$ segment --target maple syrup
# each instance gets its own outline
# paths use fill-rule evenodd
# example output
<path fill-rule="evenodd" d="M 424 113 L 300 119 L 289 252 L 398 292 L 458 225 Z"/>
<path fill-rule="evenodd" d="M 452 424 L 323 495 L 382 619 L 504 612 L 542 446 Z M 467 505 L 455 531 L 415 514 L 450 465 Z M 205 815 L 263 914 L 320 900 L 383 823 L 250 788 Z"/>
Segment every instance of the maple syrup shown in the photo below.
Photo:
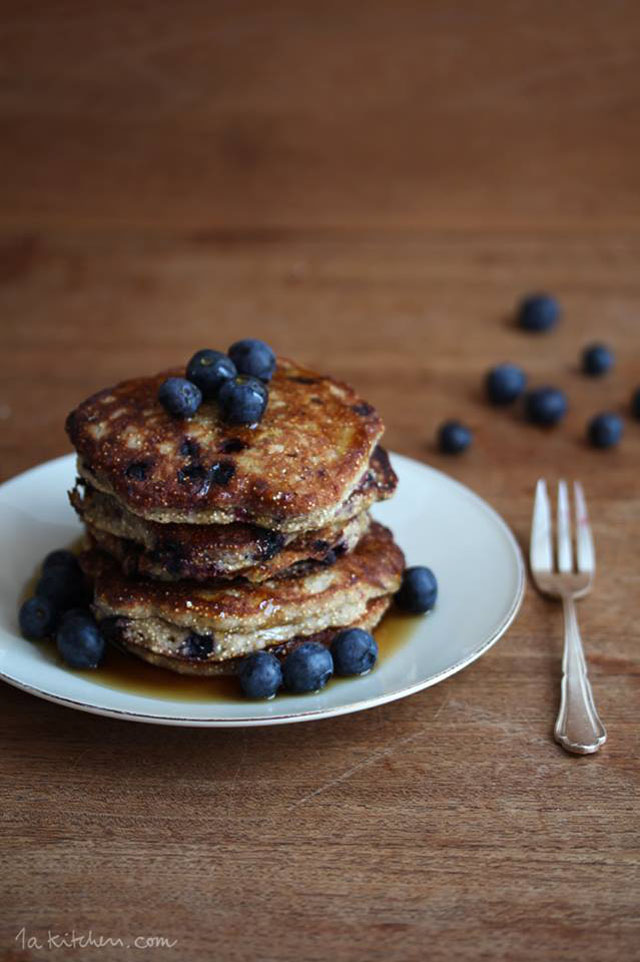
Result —
<path fill-rule="evenodd" d="M 75 670 L 74 674 L 101 686 L 143 696 L 180 702 L 206 702 L 237 701 L 243 698 L 236 678 L 223 676 L 201 677 L 180 674 L 148 663 L 128 653 L 110 645 L 99 668 L 90 670 Z M 373 632 L 379 648 L 378 666 L 391 658 L 408 640 L 420 616 L 403 614 L 392 607 Z M 51 641 L 39 642 L 47 658 L 65 668 Z M 21 597 L 22 601 L 32 595 L 40 572 L 39 568 L 26 585 Z M 70 549 L 77 552 L 82 549 L 82 541 L 74 542 Z M 333 678 L 329 684 L 335 684 L 347 679 Z"/>
<path fill-rule="evenodd" d="M 224 701 L 238 701 L 242 698 L 237 679 L 233 677 L 199 677 L 179 674 L 150 664 L 132 655 L 109 646 L 103 663 L 98 669 L 76 673 L 100 685 L 139 695 L 175 701 L 205 702 Z M 408 639 L 416 622 L 416 616 L 406 615 L 392 610 L 383 619 L 374 633 L 379 649 L 378 666 L 391 657 Z M 339 683 L 342 679 L 333 678 L 329 685 Z"/>

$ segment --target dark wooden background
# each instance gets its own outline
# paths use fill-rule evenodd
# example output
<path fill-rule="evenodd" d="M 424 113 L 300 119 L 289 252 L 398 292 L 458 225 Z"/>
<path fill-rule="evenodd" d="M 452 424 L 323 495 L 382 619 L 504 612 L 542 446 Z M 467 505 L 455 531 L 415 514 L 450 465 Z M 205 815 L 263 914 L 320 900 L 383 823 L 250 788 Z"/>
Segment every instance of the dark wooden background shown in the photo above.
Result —
<path fill-rule="evenodd" d="M 62 426 L 65 414 L 82 396 L 111 382 L 181 361 L 201 346 L 224 347 L 239 336 L 261 335 L 282 352 L 352 381 L 385 414 L 390 447 L 445 469 L 493 502 L 525 544 L 535 477 L 581 477 L 589 495 L 600 565 L 597 590 L 579 606 L 594 686 L 610 741 L 596 758 L 567 757 L 552 741 L 560 672 L 561 612 L 529 591 L 518 624 L 486 657 L 463 673 L 418 696 L 362 714 L 309 725 L 233 732 L 156 728 L 77 714 L 2 686 L 2 959 L 133 957 L 121 948 L 23 953 L 14 936 L 79 931 L 105 937 L 165 936 L 179 944 L 140 957 L 198 960 L 566 960 L 623 962 L 640 957 L 638 825 L 640 423 L 629 421 L 619 450 L 595 453 L 583 442 L 585 420 L 601 408 L 625 409 L 640 376 L 640 57 L 640 8 L 632 2 L 331 2 L 42 2 L 3 4 L 0 28 L 0 189 L 1 471 L 4 478 L 68 449 Z M 483 404 L 480 386 L 485 368 L 506 358 L 524 363 L 534 383 L 558 383 L 571 395 L 571 414 L 555 432 L 543 433 Z M 551 337 L 527 338 L 512 325 L 513 305 L 522 294 L 538 287 L 556 292 L 566 310 L 562 326 Z M 476 430 L 474 450 L 448 461 L 433 449 L 434 428 L 447 416 L 462 417 Z M 616 371 L 601 383 L 580 377 L 576 360 L 585 341 L 607 340 L 619 355 Z"/>

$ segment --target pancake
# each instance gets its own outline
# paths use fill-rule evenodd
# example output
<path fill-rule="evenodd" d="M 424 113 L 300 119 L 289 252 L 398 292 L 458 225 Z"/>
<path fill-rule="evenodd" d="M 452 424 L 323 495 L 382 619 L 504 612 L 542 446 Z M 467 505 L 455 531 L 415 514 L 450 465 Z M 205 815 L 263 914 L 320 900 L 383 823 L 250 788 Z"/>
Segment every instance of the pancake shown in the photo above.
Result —
<path fill-rule="evenodd" d="M 115 618 L 103 623 L 103 631 L 109 642 L 149 663 L 178 673 L 206 677 L 236 674 L 245 660 L 245 656 L 240 656 L 220 662 L 190 657 L 178 646 L 172 654 L 163 654 L 128 640 L 135 637 L 135 629 L 130 631 L 127 618 Z M 282 661 L 291 652 L 305 642 L 314 641 L 329 647 L 341 628 L 329 628 L 309 636 L 299 635 L 288 641 L 269 646 L 265 649 Z M 373 631 L 392 603 L 392 595 L 385 595 L 370 601 L 363 616 L 347 627 L 359 627 L 369 631 Z"/>
<path fill-rule="evenodd" d="M 127 575 L 139 575 L 162 581 L 194 580 L 208 583 L 244 579 L 256 584 L 277 577 L 295 576 L 302 570 L 300 566 L 331 564 L 341 555 L 353 550 L 370 524 L 370 517 L 366 511 L 342 525 L 330 526 L 319 531 L 290 536 L 291 543 L 284 545 L 277 540 L 281 533 L 258 529 L 263 535 L 262 542 L 250 526 L 233 525 L 223 526 L 182 526 L 196 528 L 200 536 L 181 542 L 165 538 L 158 547 L 148 551 L 134 541 L 116 536 L 92 525 L 85 518 L 85 525 L 94 545 L 116 558 Z"/>
<path fill-rule="evenodd" d="M 203 403 L 193 419 L 185 420 L 169 416 L 157 399 L 158 388 L 167 376 L 184 373 L 178 370 L 127 381 L 91 396 L 68 416 L 66 428 L 79 456 L 78 473 L 100 491 L 116 496 L 129 510 L 149 520 L 165 523 L 226 524 L 234 522 L 250 523 L 278 531 L 291 532 L 321 528 L 332 522 L 367 472 L 371 455 L 384 430 L 377 412 L 346 385 L 280 358 L 269 388 L 269 402 L 263 419 L 256 427 L 232 427 L 222 422 L 215 401 Z"/>
<path fill-rule="evenodd" d="M 131 512 L 113 496 L 100 492 L 84 481 L 69 494 L 71 502 L 98 546 L 118 558 L 127 573 L 144 575 L 162 580 L 190 579 L 200 581 L 242 577 L 254 582 L 264 581 L 308 560 L 330 563 L 338 556 L 353 549 L 369 523 L 366 509 L 375 501 L 390 497 L 395 489 L 397 480 L 384 451 L 378 447 L 373 453 L 368 471 L 361 483 L 347 500 L 333 523 L 315 531 L 296 533 L 276 532 L 250 524 L 206 525 L 161 523 L 147 520 Z"/>
<path fill-rule="evenodd" d="M 377 599 L 390 597 L 399 588 L 405 559 L 389 530 L 373 522 L 354 550 L 337 559 L 331 566 L 293 578 L 276 579 L 256 585 L 236 583 L 217 587 L 190 582 L 165 583 L 139 578 L 127 578 L 113 559 L 101 552 L 93 551 L 83 555 L 83 566 L 94 580 L 94 613 L 108 632 L 117 629 L 124 643 L 168 659 L 185 658 L 217 664 L 281 643 L 350 625 L 365 617 L 369 605 Z"/>

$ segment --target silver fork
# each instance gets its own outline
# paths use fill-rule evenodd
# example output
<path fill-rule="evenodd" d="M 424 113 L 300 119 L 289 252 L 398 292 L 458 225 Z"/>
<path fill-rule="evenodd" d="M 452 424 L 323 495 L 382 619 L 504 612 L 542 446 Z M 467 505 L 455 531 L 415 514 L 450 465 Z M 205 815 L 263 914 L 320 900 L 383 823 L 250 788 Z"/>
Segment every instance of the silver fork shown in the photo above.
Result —
<path fill-rule="evenodd" d="M 558 483 L 557 521 L 557 564 L 554 568 L 551 512 L 546 482 L 542 479 L 537 482 L 532 522 L 530 549 L 530 565 L 534 583 L 540 592 L 562 601 L 565 626 L 561 704 L 554 731 L 555 740 L 568 752 L 586 754 L 597 752 L 607 739 L 606 731 L 596 711 L 576 615 L 575 601 L 587 594 L 592 587 L 595 569 L 595 553 L 583 489 L 580 483 L 574 482 L 577 570 L 574 570 L 570 512 L 567 485 L 563 480 Z"/>

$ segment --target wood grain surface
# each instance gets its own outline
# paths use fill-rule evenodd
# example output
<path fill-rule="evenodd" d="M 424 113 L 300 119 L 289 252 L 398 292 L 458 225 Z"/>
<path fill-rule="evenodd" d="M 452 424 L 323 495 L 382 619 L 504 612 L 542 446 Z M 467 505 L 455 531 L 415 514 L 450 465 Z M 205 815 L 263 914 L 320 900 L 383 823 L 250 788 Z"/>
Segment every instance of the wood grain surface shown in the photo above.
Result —
<path fill-rule="evenodd" d="M 564 2 L 408 3 L 215 2 L 86 4 L 61 2 L 4 5 L 0 38 L 0 350 L 0 470 L 4 478 L 69 449 L 62 427 L 66 412 L 83 396 L 118 379 L 177 363 L 201 346 L 224 347 L 239 336 L 261 335 L 282 352 L 351 381 L 385 415 L 389 447 L 432 464 L 470 485 L 502 512 L 525 547 L 536 477 L 580 477 L 589 497 L 599 563 L 596 591 L 578 607 L 594 690 L 610 739 L 597 757 L 569 757 L 552 740 L 560 674 L 561 612 L 529 590 L 520 617 L 505 639 L 469 669 L 420 695 L 351 717 L 267 730 L 208 731 L 137 725 L 79 714 L 2 686 L 2 844 L 0 958 L 242 960 L 565 960 L 626 962 L 640 958 L 639 779 L 640 422 L 628 420 L 620 449 L 598 453 L 584 443 L 585 422 L 600 409 L 624 410 L 640 378 L 639 6 L 631 3 Z M 488 366 L 504 359 L 523 363 L 533 384 L 556 383 L 571 396 L 569 417 L 551 433 L 525 425 L 518 411 L 495 412 L 484 403 L 481 380 Z M 513 325 L 513 308 L 521 294 L 540 287 L 555 292 L 564 306 L 563 324 L 549 337 L 527 337 Z M 98 938 L 165 937 L 173 948 L 48 949 L 46 938 L 73 931 Z M 475 429 L 475 447 L 457 460 L 436 453 L 433 434 L 444 417 L 460 417 Z M 587 380 L 578 370 L 579 351 L 592 339 L 606 340 L 617 351 L 617 369 L 603 380 Z M 22 947 L 18 932 L 46 947 Z"/>

